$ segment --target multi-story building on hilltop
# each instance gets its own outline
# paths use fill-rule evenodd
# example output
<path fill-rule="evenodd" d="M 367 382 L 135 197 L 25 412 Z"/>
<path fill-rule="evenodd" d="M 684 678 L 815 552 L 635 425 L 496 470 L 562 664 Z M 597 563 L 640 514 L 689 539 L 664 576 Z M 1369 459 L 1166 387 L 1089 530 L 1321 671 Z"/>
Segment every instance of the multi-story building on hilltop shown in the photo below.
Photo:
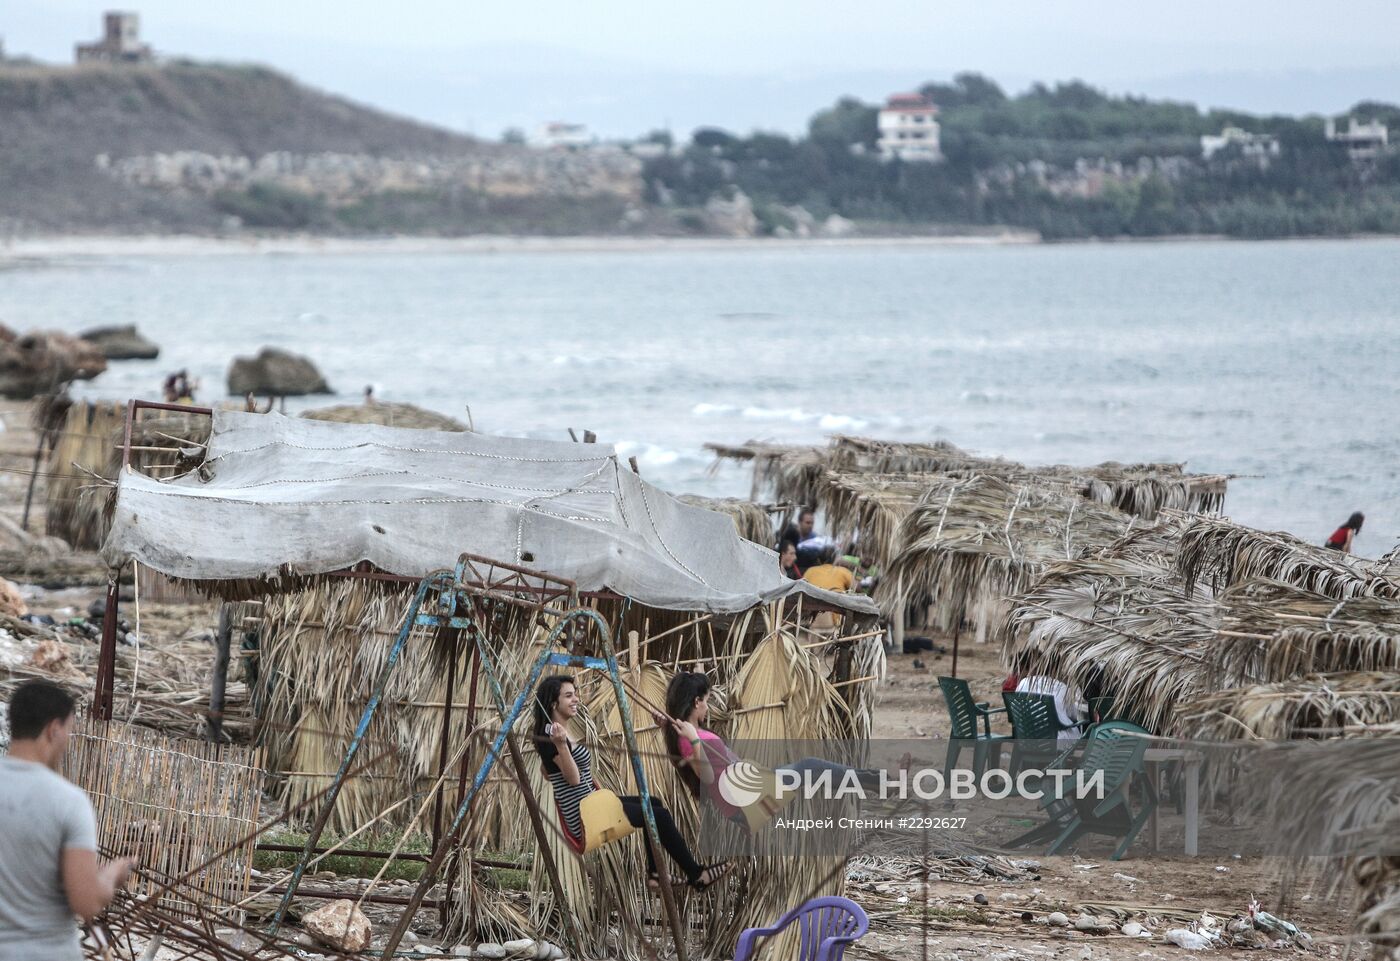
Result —
<path fill-rule="evenodd" d="M 889 96 L 878 116 L 878 147 L 883 158 L 887 160 L 899 159 L 906 162 L 937 162 L 942 160 L 937 108 L 929 99 L 918 93 L 902 93 Z"/>

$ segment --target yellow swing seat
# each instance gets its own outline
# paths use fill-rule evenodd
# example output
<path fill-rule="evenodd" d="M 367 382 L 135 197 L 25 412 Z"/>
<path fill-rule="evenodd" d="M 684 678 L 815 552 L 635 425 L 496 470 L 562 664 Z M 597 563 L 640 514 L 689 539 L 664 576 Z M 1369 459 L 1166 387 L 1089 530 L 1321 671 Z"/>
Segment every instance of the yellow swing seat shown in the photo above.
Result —
<path fill-rule="evenodd" d="M 756 834 L 771 826 L 774 816 L 791 802 L 795 792 L 789 792 L 787 797 L 778 798 L 776 772 L 765 768 L 760 768 L 750 762 L 742 762 L 759 771 L 762 782 L 758 789 L 759 797 L 751 803 L 740 808 L 751 834 Z"/>
<path fill-rule="evenodd" d="M 597 789 L 585 797 L 580 804 L 580 817 L 584 834 L 583 843 L 580 853 L 587 853 L 609 843 L 622 839 L 637 830 L 629 821 L 618 796 L 611 790 Z"/>

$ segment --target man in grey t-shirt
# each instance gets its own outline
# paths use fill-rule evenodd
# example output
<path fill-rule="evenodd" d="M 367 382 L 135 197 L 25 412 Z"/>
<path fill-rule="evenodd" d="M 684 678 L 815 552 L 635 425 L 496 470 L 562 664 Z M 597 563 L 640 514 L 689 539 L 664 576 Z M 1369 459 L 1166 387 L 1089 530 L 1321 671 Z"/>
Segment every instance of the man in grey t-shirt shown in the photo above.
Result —
<path fill-rule="evenodd" d="M 94 811 L 84 791 L 58 775 L 74 721 L 74 700 L 58 686 L 44 681 L 30 681 L 17 688 L 9 702 L 10 756 L 0 758 L 0 961 L 82 961 L 76 916 L 89 921 L 108 905 L 128 875 L 133 861 L 121 858 L 98 867 Z"/>

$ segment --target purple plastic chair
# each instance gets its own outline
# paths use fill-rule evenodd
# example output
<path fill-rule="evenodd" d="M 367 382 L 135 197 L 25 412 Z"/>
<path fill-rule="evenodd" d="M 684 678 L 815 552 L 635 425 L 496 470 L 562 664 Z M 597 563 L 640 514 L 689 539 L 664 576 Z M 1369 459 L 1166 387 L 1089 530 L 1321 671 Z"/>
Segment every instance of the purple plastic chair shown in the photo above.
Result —
<path fill-rule="evenodd" d="M 869 922 L 867 915 L 859 905 L 845 897 L 829 896 L 812 899 L 784 915 L 771 927 L 746 929 L 739 935 L 733 961 L 749 961 L 754 952 L 758 937 L 777 934 L 795 921 L 800 921 L 801 939 L 799 961 L 840 961 L 847 946 L 868 932 Z"/>

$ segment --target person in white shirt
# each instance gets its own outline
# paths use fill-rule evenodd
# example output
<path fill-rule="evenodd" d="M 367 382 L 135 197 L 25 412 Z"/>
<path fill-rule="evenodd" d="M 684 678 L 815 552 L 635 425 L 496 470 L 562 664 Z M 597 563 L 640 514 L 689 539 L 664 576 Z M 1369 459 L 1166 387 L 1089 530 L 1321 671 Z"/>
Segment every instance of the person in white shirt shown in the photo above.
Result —
<path fill-rule="evenodd" d="M 1057 715 L 1062 728 L 1057 739 L 1062 743 L 1072 743 L 1081 736 L 1087 716 L 1087 707 L 1080 704 L 1078 698 L 1068 685 L 1061 681 L 1046 676 L 1032 675 L 1020 679 L 1016 687 L 1016 692 L 1053 696 Z"/>
<path fill-rule="evenodd" d="M 18 686 L 9 702 L 10 756 L 0 758 L 0 961 L 82 961 L 77 916 L 89 921 L 106 908 L 129 875 L 134 862 L 127 857 L 99 864 L 93 808 L 85 792 L 59 774 L 74 720 L 75 701 L 57 685 L 37 679 Z"/>

